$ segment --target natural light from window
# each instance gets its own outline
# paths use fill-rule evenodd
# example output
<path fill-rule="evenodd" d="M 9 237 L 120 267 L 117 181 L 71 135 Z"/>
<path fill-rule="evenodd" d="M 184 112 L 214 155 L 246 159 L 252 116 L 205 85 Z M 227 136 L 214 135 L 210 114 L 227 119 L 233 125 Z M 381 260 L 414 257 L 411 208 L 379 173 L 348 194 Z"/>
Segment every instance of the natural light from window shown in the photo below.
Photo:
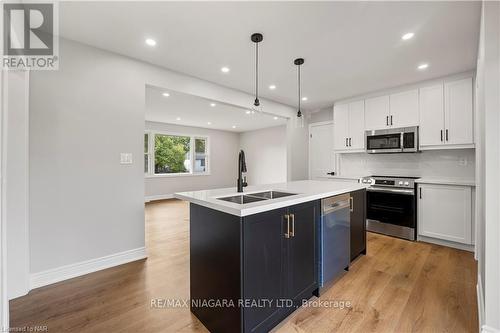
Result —
<path fill-rule="evenodd" d="M 146 176 L 171 175 L 169 176 L 181 175 L 208 174 L 208 137 L 190 136 L 164 133 L 146 132 L 144 138 L 144 152 L 145 156 L 144 161 L 144 168 Z"/>

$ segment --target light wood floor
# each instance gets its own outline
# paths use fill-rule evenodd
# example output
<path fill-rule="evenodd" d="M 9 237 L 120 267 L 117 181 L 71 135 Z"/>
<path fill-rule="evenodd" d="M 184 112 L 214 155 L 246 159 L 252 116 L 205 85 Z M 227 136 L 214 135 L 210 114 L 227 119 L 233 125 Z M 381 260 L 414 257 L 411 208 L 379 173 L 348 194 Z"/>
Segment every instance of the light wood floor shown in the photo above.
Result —
<path fill-rule="evenodd" d="M 300 308 L 274 331 L 283 332 L 477 332 L 476 275 L 476 265 L 471 253 L 434 245 L 406 241 L 369 233 L 368 238 L 368 254 L 355 261 L 349 273 L 343 276 L 321 299 L 350 301 L 353 307 L 344 309 L 326 308 Z M 187 308 L 150 308 L 151 298 L 176 298 L 185 299 L 189 298 L 188 207 L 185 202 L 170 200 L 148 204 L 146 208 L 146 242 L 149 258 L 145 260 L 109 269 L 34 290 L 27 295 L 10 302 L 11 327 L 47 325 L 49 332 L 203 332 L 207 331 Z"/>

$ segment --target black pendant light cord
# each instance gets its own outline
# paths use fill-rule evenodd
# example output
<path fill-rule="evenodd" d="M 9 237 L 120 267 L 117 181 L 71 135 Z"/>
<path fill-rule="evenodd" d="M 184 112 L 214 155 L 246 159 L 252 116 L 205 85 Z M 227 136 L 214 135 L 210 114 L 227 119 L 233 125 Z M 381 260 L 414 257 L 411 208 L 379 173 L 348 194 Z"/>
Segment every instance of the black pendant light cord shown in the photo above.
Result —
<path fill-rule="evenodd" d="M 301 65 L 298 65 L 298 116 L 301 116 L 301 81 L 301 69 L 300 71 Z"/>
<path fill-rule="evenodd" d="M 258 43 L 256 43 L 256 64 L 255 68 L 256 72 L 256 81 L 255 83 L 256 97 L 254 105 L 257 106 L 260 104 L 258 97 Z"/>
<path fill-rule="evenodd" d="M 302 58 L 298 58 L 294 60 L 294 64 L 298 67 L 298 106 L 297 117 L 302 117 L 301 106 L 301 65 L 305 64 L 304 63 L 304 59 Z"/>
<path fill-rule="evenodd" d="M 258 96 L 258 84 L 259 80 L 258 71 L 259 70 L 258 63 L 258 45 L 263 39 L 263 35 L 260 33 L 255 33 L 251 35 L 251 41 L 256 44 L 254 45 L 256 46 L 255 51 L 255 57 L 256 61 L 255 66 L 256 77 L 255 82 L 255 97 L 254 106 L 259 107 L 260 103 Z"/>

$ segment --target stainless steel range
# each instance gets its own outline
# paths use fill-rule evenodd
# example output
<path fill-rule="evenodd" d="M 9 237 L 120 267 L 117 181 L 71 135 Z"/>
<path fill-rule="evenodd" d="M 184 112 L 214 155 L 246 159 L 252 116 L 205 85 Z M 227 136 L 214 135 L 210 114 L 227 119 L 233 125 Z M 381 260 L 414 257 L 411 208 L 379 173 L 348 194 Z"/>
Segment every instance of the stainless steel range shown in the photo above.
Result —
<path fill-rule="evenodd" d="M 411 240 L 416 240 L 416 188 L 415 181 L 418 177 L 382 176 L 370 176 L 362 179 L 360 182 L 371 185 L 367 189 L 367 223 L 366 230 L 406 239 Z"/>

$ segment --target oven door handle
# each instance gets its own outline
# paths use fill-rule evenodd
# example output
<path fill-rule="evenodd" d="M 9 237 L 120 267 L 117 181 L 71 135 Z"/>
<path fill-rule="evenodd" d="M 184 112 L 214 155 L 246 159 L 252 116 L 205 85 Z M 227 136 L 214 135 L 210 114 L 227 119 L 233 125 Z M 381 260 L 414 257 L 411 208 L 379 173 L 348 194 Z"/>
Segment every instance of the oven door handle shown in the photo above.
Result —
<path fill-rule="evenodd" d="M 397 194 L 410 195 L 414 196 L 415 194 L 414 190 L 410 189 L 400 189 L 392 188 L 378 187 L 374 187 L 372 186 L 365 189 L 369 192 L 391 193 Z"/>

